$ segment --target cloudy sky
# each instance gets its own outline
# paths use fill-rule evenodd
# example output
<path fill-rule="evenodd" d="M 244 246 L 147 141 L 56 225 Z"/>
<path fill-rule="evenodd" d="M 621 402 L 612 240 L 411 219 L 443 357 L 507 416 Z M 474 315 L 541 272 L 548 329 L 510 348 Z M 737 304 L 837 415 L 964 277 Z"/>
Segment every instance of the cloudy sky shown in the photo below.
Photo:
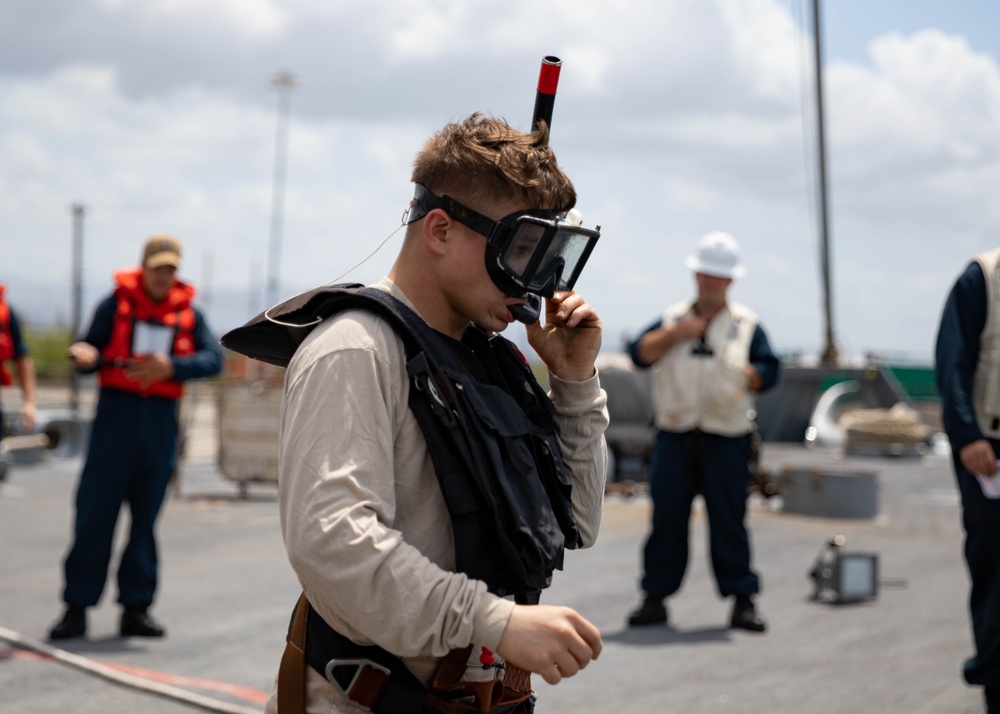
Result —
<path fill-rule="evenodd" d="M 109 289 L 113 270 L 136 264 L 144 237 L 162 229 L 179 235 L 187 250 L 183 275 L 197 284 L 214 331 L 222 333 L 264 307 L 267 277 L 277 271 L 281 297 L 330 281 L 367 257 L 395 229 L 411 195 L 409 167 L 424 138 L 444 124 L 481 109 L 528 130 L 540 60 L 552 54 L 563 59 L 551 144 L 576 185 L 586 225 L 601 224 L 604 235 L 577 287 L 599 311 L 606 326 L 605 349 L 613 351 L 693 287 L 682 260 L 706 231 L 727 230 L 740 241 L 747 270 L 730 295 L 758 311 L 777 351 L 815 354 L 823 345 L 810 5 L 806 0 L 505 0 L 3 0 L 0 13 L 0 278 L 24 320 L 36 325 L 70 321 L 72 203 L 85 204 L 84 301 L 87 311 Z M 928 360 L 946 290 L 970 256 L 1000 243 L 1000 5 L 993 0 L 827 0 L 823 9 L 834 330 L 839 350 Z M 301 84 L 291 97 L 286 191 L 278 263 L 270 260 L 278 98 L 269 82 L 278 71 L 292 71 Z M 386 272 L 399 246 L 400 233 L 344 279 L 371 283 Z"/>

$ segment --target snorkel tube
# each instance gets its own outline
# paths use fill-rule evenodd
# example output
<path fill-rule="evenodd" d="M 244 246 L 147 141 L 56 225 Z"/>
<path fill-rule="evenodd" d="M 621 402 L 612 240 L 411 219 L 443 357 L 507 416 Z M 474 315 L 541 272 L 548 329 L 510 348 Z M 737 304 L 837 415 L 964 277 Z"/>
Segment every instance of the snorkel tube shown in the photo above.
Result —
<path fill-rule="evenodd" d="M 555 97 L 561 69 L 561 60 L 553 56 L 545 56 L 542 61 L 536 93 L 532 124 L 532 131 L 536 131 L 543 120 L 551 129 L 551 123 L 554 106 Z"/>
<path fill-rule="evenodd" d="M 561 60 L 554 56 L 545 56 L 541 64 L 532 119 L 531 130 L 535 132 L 543 121 L 551 131 L 551 123 L 554 106 L 555 97 L 561 69 Z M 526 324 L 532 324 L 539 319 L 541 311 L 541 298 L 537 295 L 530 293 L 526 295 L 527 302 L 520 305 L 513 305 L 509 308 L 512 315 L 517 321 Z"/>

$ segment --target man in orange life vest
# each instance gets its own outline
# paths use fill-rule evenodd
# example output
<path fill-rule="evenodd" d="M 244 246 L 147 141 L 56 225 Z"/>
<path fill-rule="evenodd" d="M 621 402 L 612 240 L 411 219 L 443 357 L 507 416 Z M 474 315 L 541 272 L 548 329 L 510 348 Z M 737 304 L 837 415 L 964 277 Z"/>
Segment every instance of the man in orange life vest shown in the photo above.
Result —
<path fill-rule="evenodd" d="M 33 360 L 22 337 L 19 323 L 16 316 L 5 299 L 5 286 L 0 283 L 0 385 L 7 386 L 13 384 L 12 376 L 5 362 L 12 361 L 22 393 L 22 401 L 18 430 L 22 433 L 32 433 L 35 427 L 36 415 L 36 378 Z M 2 409 L 0 409 L 0 439 L 4 434 Z"/>
<path fill-rule="evenodd" d="M 149 613 L 157 582 L 157 556 L 154 528 L 175 463 L 178 428 L 177 412 L 184 381 L 214 375 L 221 370 L 221 349 L 200 312 L 191 305 L 196 290 L 175 277 L 180 265 L 180 245 L 172 235 L 156 234 L 146 242 L 141 267 L 116 273 L 116 291 L 98 305 L 85 338 L 69 347 L 68 354 L 80 371 L 99 370 L 100 395 L 91 431 L 89 450 L 77 490 L 74 541 L 64 563 L 66 612 L 49 634 L 53 640 L 86 635 L 86 608 L 97 604 L 106 582 L 116 522 L 123 502 L 129 502 L 132 528 L 117 570 L 118 601 L 123 607 L 120 625 L 121 636 L 163 637 L 165 630 Z"/>

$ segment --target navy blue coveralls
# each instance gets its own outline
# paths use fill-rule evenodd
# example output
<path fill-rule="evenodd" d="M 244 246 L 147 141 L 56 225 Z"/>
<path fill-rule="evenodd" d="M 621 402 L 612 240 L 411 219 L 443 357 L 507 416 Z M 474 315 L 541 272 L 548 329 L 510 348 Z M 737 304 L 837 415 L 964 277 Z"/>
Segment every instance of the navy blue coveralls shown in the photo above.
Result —
<path fill-rule="evenodd" d="M 665 598 L 675 593 L 681 585 L 689 557 L 689 519 L 694 496 L 701 492 L 708 513 L 711 563 L 719 592 L 723 597 L 757 594 L 760 588 L 758 575 L 751 570 L 749 536 L 744 522 L 749 478 L 748 456 L 750 435 L 730 437 L 695 430 L 682 433 L 658 430 L 651 458 L 650 494 L 653 504 L 652 528 L 644 548 L 644 574 L 641 585 L 647 596 Z M 761 375 L 764 389 L 771 388 L 778 380 L 779 361 L 772 351 L 762 328 L 758 324 L 751 342 L 749 360 Z M 633 361 L 639 368 L 652 366 L 641 361 L 636 353 L 641 336 L 628 347 Z M 662 327 L 662 319 L 648 327 L 643 334 Z"/>
<path fill-rule="evenodd" d="M 972 397 L 973 376 L 979 359 L 981 333 L 987 321 L 987 292 L 984 274 L 978 262 L 972 262 L 954 284 L 945 305 L 936 342 L 936 372 L 937 386 L 942 399 L 943 424 L 951 445 L 954 468 L 963 506 L 963 523 L 966 535 L 964 552 L 972 583 L 969 602 L 976 653 L 964 663 L 963 676 L 969 684 L 1000 687 L 1000 499 L 987 499 L 974 475 L 970 474 L 961 463 L 958 453 L 962 447 L 983 438 L 974 411 Z M 988 439 L 995 453 L 1000 457 L 1000 441 Z"/>
<path fill-rule="evenodd" d="M 123 503 L 129 503 L 131 522 L 128 542 L 118 567 L 118 602 L 125 606 L 146 607 L 152 603 L 157 583 L 157 555 L 154 528 L 175 465 L 178 430 L 178 400 L 138 394 L 103 386 L 100 392 L 96 413 L 91 429 L 89 449 L 77 490 L 74 541 L 64 563 L 65 588 L 63 598 L 67 606 L 86 607 L 95 605 L 101 596 L 107 577 L 116 523 Z M 210 376 L 221 371 L 222 351 L 201 314 L 195 311 L 194 354 L 171 358 L 175 380 L 180 381 Z M 98 306 L 84 341 L 101 351 L 110 342 L 118 298 L 113 294 Z"/>

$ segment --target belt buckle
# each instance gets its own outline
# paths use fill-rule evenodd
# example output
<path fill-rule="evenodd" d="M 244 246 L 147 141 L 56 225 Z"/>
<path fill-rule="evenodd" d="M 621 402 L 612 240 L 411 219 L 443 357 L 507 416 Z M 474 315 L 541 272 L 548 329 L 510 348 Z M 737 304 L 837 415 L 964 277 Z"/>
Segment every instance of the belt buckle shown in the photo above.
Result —
<path fill-rule="evenodd" d="M 325 676 L 328 681 L 333 684 L 344 697 L 351 700 L 354 704 L 365 711 L 372 711 L 372 709 L 357 702 L 350 693 L 357 682 L 362 670 L 366 666 L 387 676 L 391 676 L 391 671 L 385 666 L 366 658 L 357 658 L 353 659 L 330 659 L 325 668 Z M 353 666 L 357 668 L 348 685 L 344 688 L 333 675 L 334 669 L 345 666 Z"/>

